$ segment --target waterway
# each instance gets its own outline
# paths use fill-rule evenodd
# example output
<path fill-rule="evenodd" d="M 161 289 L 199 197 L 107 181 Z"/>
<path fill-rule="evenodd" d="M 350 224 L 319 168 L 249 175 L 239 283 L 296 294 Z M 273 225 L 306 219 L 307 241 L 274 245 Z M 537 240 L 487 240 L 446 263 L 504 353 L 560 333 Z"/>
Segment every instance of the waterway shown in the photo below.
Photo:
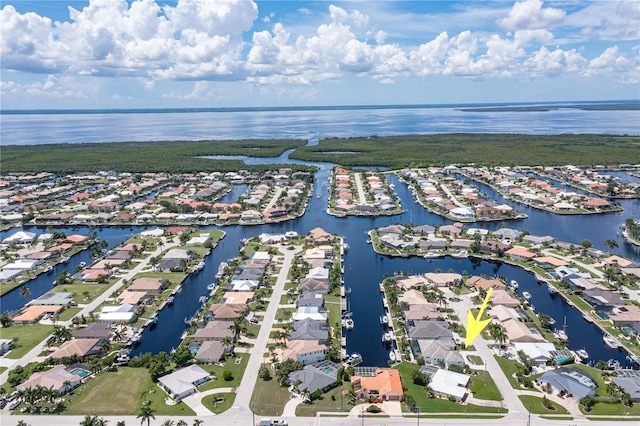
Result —
<path fill-rule="evenodd" d="M 418 258 L 395 258 L 376 255 L 367 242 L 366 231 L 393 223 L 444 224 L 451 222 L 434 214 L 415 203 L 408 188 L 393 175 L 389 176 L 406 212 L 393 217 L 359 218 L 337 218 L 326 214 L 328 180 L 331 163 L 305 163 L 319 167 L 314 186 L 315 193 L 310 198 L 306 213 L 298 219 L 271 225 L 223 227 L 227 235 L 206 259 L 205 269 L 187 278 L 173 304 L 160 312 L 157 327 L 145 331 L 141 344 L 133 353 L 169 351 L 180 343 L 180 338 L 185 328 L 184 319 L 192 316 L 199 307 L 199 298 L 207 293 L 206 286 L 212 281 L 220 263 L 236 256 L 242 239 L 251 237 L 264 232 L 285 232 L 291 230 L 304 234 L 318 226 L 344 238 L 349 247 L 344 257 L 344 285 L 352 291 L 347 300 L 355 322 L 355 329 L 346 333 L 348 352 L 362 353 L 365 366 L 387 366 L 388 350 L 381 342 L 382 328 L 378 319 L 384 313 L 379 286 L 380 281 L 398 271 L 419 273 L 450 270 L 472 274 L 501 275 L 519 282 L 521 291 L 530 291 L 536 311 L 551 315 L 559 328 L 566 318 L 570 349 L 586 348 L 592 361 L 618 359 L 623 366 L 628 364 L 623 351 L 607 349 L 602 341 L 602 334 L 594 324 L 589 323 L 575 310 L 569 307 L 560 296 L 550 297 L 545 286 L 539 286 L 531 274 L 511 265 L 467 259 L 448 258 L 429 260 Z M 618 234 L 619 226 L 628 217 L 639 217 L 640 200 L 621 200 L 624 212 L 605 215 L 558 216 L 506 200 L 486 185 L 475 184 L 492 198 L 510 205 L 527 214 L 528 218 L 523 220 L 486 223 L 471 225 L 493 230 L 504 226 L 520 229 L 528 229 L 532 234 L 553 236 L 558 239 L 579 244 L 582 239 L 590 239 L 595 247 L 610 251 L 603 243 L 608 239 L 615 239 L 619 245 L 613 252 L 632 259 L 640 260 L 639 248 L 625 244 Z M 134 233 L 142 231 L 143 227 L 121 228 L 97 228 L 98 236 L 107 239 L 111 248 Z M 52 288 L 53 276 L 44 275 L 29 284 L 34 298 Z M 19 308 L 26 301 L 14 291 L 0 297 L 2 311 Z M 277 158 L 241 158 L 248 163 L 274 164 L 301 163 L 288 159 L 286 153 Z M 222 202 L 231 202 L 247 189 L 242 185 L 223 197 Z M 88 251 L 73 257 L 67 268 L 72 269 L 83 260 L 88 262 Z M 61 231 L 87 234 L 93 231 L 86 228 L 62 228 Z M 9 230 L 0 233 L 2 239 L 14 231 Z M 30 229 L 41 233 L 45 229 Z"/>

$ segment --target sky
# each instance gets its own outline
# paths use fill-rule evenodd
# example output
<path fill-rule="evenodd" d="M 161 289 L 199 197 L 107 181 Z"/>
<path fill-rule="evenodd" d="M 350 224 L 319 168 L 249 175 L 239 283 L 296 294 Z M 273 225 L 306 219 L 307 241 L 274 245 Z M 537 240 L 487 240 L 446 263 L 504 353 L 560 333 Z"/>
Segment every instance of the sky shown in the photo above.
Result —
<path fill-rule="evenodd" d="M 135 0 L 47 1 L 0 0 L 0 109 L 239 107 L 340 105 L 440 104 L 640 99 L 640 1 L 531 0 L 511 1 L 367 1 Z"/>

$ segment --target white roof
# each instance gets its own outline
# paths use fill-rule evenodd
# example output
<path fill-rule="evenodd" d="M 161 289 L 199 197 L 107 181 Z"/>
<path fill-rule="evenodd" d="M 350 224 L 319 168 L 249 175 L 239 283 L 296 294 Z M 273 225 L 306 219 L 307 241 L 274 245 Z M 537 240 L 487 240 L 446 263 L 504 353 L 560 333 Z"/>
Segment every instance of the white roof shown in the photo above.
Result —
<path fill-rule="evenodd" d="M 268 252 L 264 251 L 258 251 L 257 253 L 256 251 L 252 257 L 253 260 L 270 260 L 271 255 Z"/>
<path fill-rule="evenodd" d="M 461 399 L 465 394 L 467 390 L 466 388 L 470 379 L 469 375 L 462 374 L 447 370 L 442 369 L 438 369 L 431 379 L 429 386 L 436 392 L 454 396 Z"/>
<path fill-rule="evenodd" d="M 556 349 L 553 343 L 543 342 L 515 342 L 514 345 L 518 353 L 521 349 L 529 358 L 536 360 L 535 359 L 543 358 L 547 359 L 551 358 L 550 352 L 556 350 Z"/>
<path fill-rule="evenodd" d="M 160 228 L 156 228 L 154 229 L 148 230 L 141 232 L 141 236 L 144 237 L 159 237 L 163 235 L 164 234 L 164 230 Z M 140 217 L 143 215 L 139 216 Z"/>
<path fill-rule="evenodd" d="M 31 232 L 22 231 L 18 231 L 3 240 L 3 243 L 10 243 L 15 241 L 26 242 L 30 242 L 36 234 Z"/>
<path fill-rule="evenodd" d="M 177 370 L 167 375 L 161 377 L 157 380 L 174 395 L 181 395 L 195 388 L 194 383 L 197 383 L 209 376 L 209 373 L 197 365 L 190 365 L 190 366 Z"/>

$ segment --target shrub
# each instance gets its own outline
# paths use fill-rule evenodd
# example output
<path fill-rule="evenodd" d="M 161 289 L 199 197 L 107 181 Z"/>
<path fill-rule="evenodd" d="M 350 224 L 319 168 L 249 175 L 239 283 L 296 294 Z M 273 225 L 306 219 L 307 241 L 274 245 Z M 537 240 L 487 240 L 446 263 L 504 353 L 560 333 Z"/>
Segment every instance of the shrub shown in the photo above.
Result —
<path fill-rule="evenodd" d="M 381 409 L 378 406 L 374 405 L 370 405 L 367 410 L 368 412 L 373 413 L 380 413 Z"/>
<path fill-rule="evenodd" d="M 233 380 L 233 376 L 231 371 L 229 370 L 224 370 L 223 373 L 223 378 L 225 381 L 229 381 Z"/>

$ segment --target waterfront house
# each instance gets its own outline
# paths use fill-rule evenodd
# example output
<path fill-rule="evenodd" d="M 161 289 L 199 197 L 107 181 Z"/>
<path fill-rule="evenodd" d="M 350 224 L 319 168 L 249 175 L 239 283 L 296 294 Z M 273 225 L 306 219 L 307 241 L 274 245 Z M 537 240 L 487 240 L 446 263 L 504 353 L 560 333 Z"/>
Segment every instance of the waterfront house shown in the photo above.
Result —
<path fill-rule="evenodd" d="M 323 295 L 319 293 L 315 293 L 311 291 L 303 291 L 299 297 L 297 301 L 297 307 L 322 307 L 324 304 L 324 299 Z"/>
<path fill-rule="evenodd" d="M 305 390 L 310 393 L 312 393 L 318 390 L 323 391 L 333 385 L 337 379 L 337 371 L 339 370 L 339 366 L 329 361 L 321 361 L 320 363 L 304 366 L 301 370 L 297 370 L 290 373 L 288 377 L 290 383 L 294 384 L 300 390 Z"/>
<path fill-rule="evenodd" d="M 77 329 L 73 334 L 74 339 L 102 339 L 107 340 L 111 337 L 112 331 L 111 327 L 113 323 L 105 322 L 94 322 L 90 323 L 85 327 Z"/>
<path fill-rule="evenodd" d="M 73 294 L 66 292 L 55 292 L 53 293 L 47 293 L 31 301 L 30 304 L 33 306 L 40 306 L 53 305 L 68 306 L 73 300 Z"/>
<path fill-rule="evenodd" d="M 444 365 L 447 369 L 452 365 L 464 366 L 465 362 L 464 358 L 459 351 L 455 350 L 455 343 L 453 338 L 432 340 L 423 339 L 412 341 L 412 348 L 414 351 L 414 355 L 417 359 L 422 358 L 425 364 L 430 365 Z"/>
<path fill-rule="evenodd" d="M 294 323 L 294 330 L 289 333 L 288 340 L 315 340 L 322 344 L 326 344 L 328 339 L 328 332 L 326 327 L 323 322 L 314 320 L 309 318 Z"/>
<path fill-rule="evenodd" d="M 205 327 L 197 329 L 192 338 L 196 342 L 200 342 L 212 340 L 222 340 L 227 337 L 235 339 L 235 334 L 232 329 L 233 322 L 231 321 L 214 320 L 206 323 Z"/>
<path fill-rule="evenodd" d="M 609 310 L 615 306 L 623 306 L 625 303 L 618 293 L 607 289 L 594 288 L 594 289 L 585 290 L 580 294 L 583 299 L 598 310 Z"/>
<path fill-rule="evenodd" d="M 60 305 L 37 305 L 33 306 L 29 306 L 24 309 L 17 315 L 12 318 L 12 321 L 17 324 L 32 324 L 38 321 L 46 314 L 54 315 L 60 313 L 64 307 Z"/>
<path fill-rule="evenodd" d="M 306 292 L 318 294 L 328 294 L 330 290 L 330 284 L 325 280 L 307 277 L 302 280 L 298 286 L 298 290 L 302 292 Z"/>
<path fill-rule="evenodd" d="M 378 368 L 373 375 L 358 375 L 358 370 L 350 379 L 356 393 L 357 398 L 367 400 L 372 397 L 377 398 L 383 401 L 402 401 L 404 393 L 399 372 L 396 370 Z"/>
<path fill-rule="evenodd" d="M 587 396 L 595 396 L 597 386 L 595 380 L 584 371 L 576 368 L 565 367 L 554 370 L 547 371 L 535 381 L 541 384 L 550 383 L 554 393 L 564 392 L 571 395 L 576 399 L 580 399 Z"/>
<path fill-rule="evenodd" d="M 309 319 L 319 322 L 323 327 L 327 327 L 327 321 L 328 317 L 327 312 L 321 310 L 317 307 L 299 307 L 297 311 L 292 316 L 292 320 L 295 327 L 300 322 Z"/>
<path fill-rule="evenodd" d="M 491 302 L 494 306 L 497 305 L 501 305 L 512 308 L 515 308 L 520 306 L 519 300 L 515 298 L 505 290 L 500 288 L 501 289 L 495 289 L 492 293 L 491 298 Z"/>
<path fill-rule="evenodd" d="M 100 353 L 102 349 L 103 340 L 98 338 L 91 338 L 75 339 L 75 338 L 61 344 L 58 350 L 57 350 L 49 356 L 54 359 L 58 359 L 76 357 L 82 360 L 83 359 L 88 356 L 96 355 Z"/>
<path fill-rule="evenodd" d="M 534 363 L 541 367 L 545 366 L 548 361 L 554 358 L 552 352 L 556 350 L 556 349 L 553 343 L 545 342 L 515 342 L 514 346 L 517 352 L 521 351 Z"/>
<path fill-rule="evenodd" d="M 522 342 L 542 342 L 546 341 L 543 335 L 539 331 L 532 329 L 533 325 L 528 325 L 517 320 L 509 319 L 502 323 L 502 324 L 505 329 L 505 332 L 508 338 L 511 343 Z"/>
<path fill-rule="evenodd" d="M 281 359 L 284 361 L 290 359 L 298 361 L 305 365 L 312 364 L 323 360 L 326 358 L 328 347 L 324 344 L 316 340 L 291 340 L 287 343 L 287 347 L 283 352 Z"/>
<path fill-rule="evenodd" d="M 80 385 L 82 381 L 82 377 L 72 373 L 66 370 L 66 366 L 62 365 L 57 365 L 46 371 L 36 372 L 31 375 L 28 380 L 20 384 L 15 388 L 19 391 L 23 391 L 27 389 L 34 389 L 39 388 L 52 389 L 58 392 L 59 395 L 63 395 L 73 389 Z"/>
<path fill-rule="evenodd" d="M 333 235 L 328 233 L 323 229 L 318 227 L 311 230 L 308 235 L 305 239 L 305 242 L 309 244 L 325 244 L 330 242 L 334 239 Z"/>
<path fill-rule="evenodd" d="M 164 280 L 153 278 L 144 277 L 135 279 L 131 285 L 126 289 L 129 292 L 145 292 L 148 294 L 159 294 L 166 289 L 169 283 L 168 280 Z"/>
<path fill-rule="evenodd" d="M 495 289 L 504 288 L 505 284 L 501 281 L 497 279 L 490 278 L 486 278 L 481 276 L 473 276 L 468 278 L 465 284 L 470 287 L 477 289 L 482 289 L 486 291 L 491 287 Z"/>
<path fill-rule="evenodd" d="M 205 314 L 205 320 L 210 321 L 213 319 L 224 321 L 232 321 L 242 316 L 244 316 L 247 310 L 247 305 L 243 303 L 239 304 L 233 303 L 218 303 L 212 305 Z"/>
<path fill-rule="evenodd" d="M 612 377 L 611 380 L 625 392 L 629 395 L 632 402 L 636 403 L 640 403 L 640 377 Z"/>
<path fill-rule="evenodd" d="M 516 246 L 506 251 L 505 254 L 506 254 L 516 261 L 526 261 L 535 258 L 536 254 L 522 247 Z"/>
<path fill-rule="evenodd" d="M 206 382 L 212 379 L 209 373 L 197 365 L 188 366 L 161 377 L 158 380 L 159 385 L 168 393 L 171 398 L 178 401 L 192 394 L 197 392 L 197 386 Z"/>
<path fill-rule="evenodd" d="M 208 363 L 215 363 L 219 362 L 226 352 L 232 350 L 232 346 L 225 347 L 224 343 L 220 340 L 209 340 L 207 341 L 203 341 L 199 347 L 197 352 L 194 358 L 197 362 Z"/>
<path fill-rule="evenodd" d="M 640 307 L 631 304 L 629 305 L 617 306 L 612 308 L 610 312 L 607 312 L 609 319 L 616 325 L 620 327 L 626 326 L 633 327 L 640 323 Z"/>

